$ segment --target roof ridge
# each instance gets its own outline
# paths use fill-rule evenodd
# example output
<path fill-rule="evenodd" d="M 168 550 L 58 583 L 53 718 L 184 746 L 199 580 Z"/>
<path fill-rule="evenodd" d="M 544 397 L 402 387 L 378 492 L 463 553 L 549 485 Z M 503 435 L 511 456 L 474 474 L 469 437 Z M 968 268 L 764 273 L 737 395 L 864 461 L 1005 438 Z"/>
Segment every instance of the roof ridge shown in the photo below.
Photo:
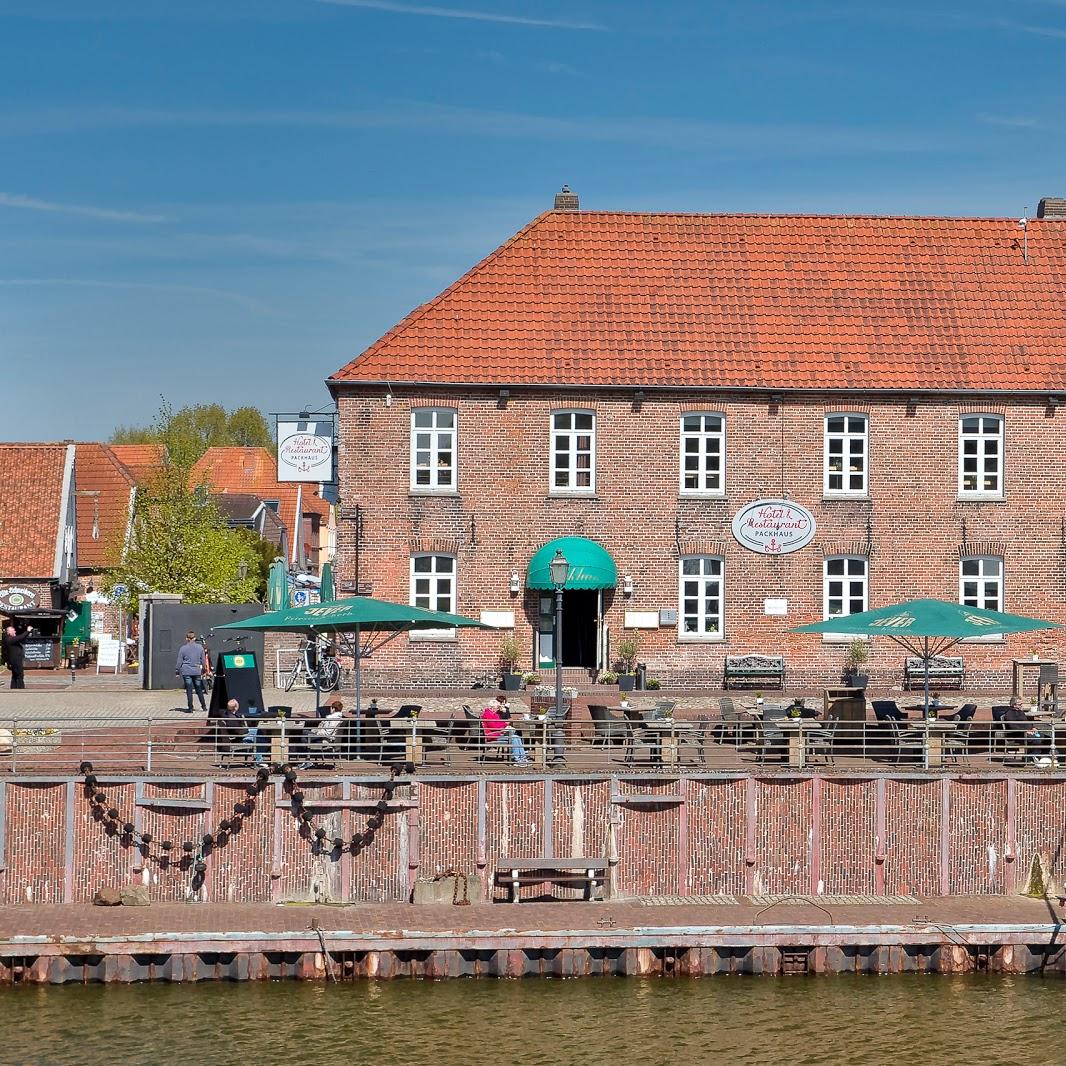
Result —
<path fill-rule="evenodd" d="M 574 211 L 550 211 L 544 213 L 571 218 L 598 216 L 638 218 L 730 219 L 834 220 L 885 221 L 908 221 L 989 222 L 1017 224 L 1019 218 L 1012 216 L 970 216 L 828 212 L 728 212 L 638 211 L 614 210 L 578 210 Z M 1028 218 L 1029 223 L 1065 222 L 1066 218 L 1042 217 Z"/>
<path fill-rule="evenodd" d="M 327 380 L 342 380 L 341 375 L 352 368 L 362 360 L 371 356 L 385 343 L 394 339 L 442 302 L 447 296 L 473 276 L 490 265 L 494 260 L 516 243 L 528 235 L 531 230 L 552 215 L 570 213 L 547 210 L 536 216 L 506 241 L 476 263 L 450 285 L 431 299 L 420 305 L 407 314 L 403 319 L 328 378 Z"/>

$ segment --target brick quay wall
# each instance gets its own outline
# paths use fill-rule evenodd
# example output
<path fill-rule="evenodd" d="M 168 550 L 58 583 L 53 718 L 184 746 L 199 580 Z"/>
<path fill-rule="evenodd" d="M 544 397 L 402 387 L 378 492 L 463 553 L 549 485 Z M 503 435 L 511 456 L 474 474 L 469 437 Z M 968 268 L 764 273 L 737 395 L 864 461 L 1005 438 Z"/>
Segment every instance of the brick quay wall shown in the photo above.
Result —
<path fill-rule="evenodd" d="M 0 782 L 0 904 L 82 903 L 99 887 L 145 883 L 156 901 L 253 902 L 309 901 L 404 902 L 417 880 L 457 869 L 481 880 L 489 898 L 504 894 L 491 888 L 492 874 L 500 857 L 582 856 L 608 858 L 614 897 L 788 894 L 891 895 L 1009 895 L 1023 890 L 1038 857 L 1059 881 L 1062 872 L 1066 779 L 1044 777 L 775 775 L 736 773 L 659 776 L 427 776 L 398 781 L 386 800 L 382 779 L 319 776 L 297 782 L 313 821 L 303 828 L 284 781 L 272 778 L 236 831 L 223 832 L 252 779 L 193 776 L 177 779 L 100 775 L 99 786 L 118 819 L 155 838 L 148 850 L 156 854 L 163 839 L 174 842 L 173 861 L 163 865 L 94 818 L 83 779 L 13 775 Z M 179 863 L 183 843 L 222 833 L 225 841 L 203 849 L 201 877 Z M 334 837 L 347 841 L 362 835 L 361 847 L 329 848 Z M 311 833 L 320 827 L 326 834 L 326 848 L 319 848 Z"/>

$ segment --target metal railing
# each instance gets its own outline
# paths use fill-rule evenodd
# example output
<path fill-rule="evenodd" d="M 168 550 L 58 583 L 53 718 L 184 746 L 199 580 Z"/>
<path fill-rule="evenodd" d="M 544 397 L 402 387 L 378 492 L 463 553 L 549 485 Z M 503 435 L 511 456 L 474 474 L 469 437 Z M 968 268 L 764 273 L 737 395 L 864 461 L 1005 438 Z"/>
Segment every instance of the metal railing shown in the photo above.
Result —
<path fill-rule="evenodd" d="M 377 767 L 414 766 L 429 772 L 560 768 L 596 772 L 747 771 L 916 772 L 1066 772 L 1066 720 L 1030 724 L 983 721 L 828 722 L 814 719 L 775 719 L 765 722 L 746 717 L 593 721 L 589 719 L 516 718 L 502 735 L 488 740 L 477 718 L 343 719 L 334 733 L 311 719 L 211 720 L 110 719 L 74 720 L 36 716 L 0 719 L 0 773 L 69 773 L 86 759 L 102 770 L 167 774 L 245 768 L 257 762 L 333 766 L 370 763 Z"/>

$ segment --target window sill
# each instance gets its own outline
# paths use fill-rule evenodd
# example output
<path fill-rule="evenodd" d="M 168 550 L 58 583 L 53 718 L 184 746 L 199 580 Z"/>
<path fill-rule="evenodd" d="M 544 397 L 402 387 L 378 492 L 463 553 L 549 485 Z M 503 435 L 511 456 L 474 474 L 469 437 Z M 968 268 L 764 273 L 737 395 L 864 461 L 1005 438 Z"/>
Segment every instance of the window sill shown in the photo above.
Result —
<path fill-rule="evenodd" d="M 598 499 L 600 498 L 595 491 L 581 490 L 552 490 L 547 493 L 548 499 Z"/>
<path fill-rule="evenodd" d="M 678 643 L 693 644 L 721 643 L 725 641 L 726 637 L 724 633 L 709 635 L 702 635 L 686 634 L 678 633 Z"/>
<path fill-rule="evenodd" d="M 728 498 L 726 493 L 722 492 L 714 492 L 682 491 L 678 493 L 679 499 L 687 499 L 710 500 L 724 501 Z"/>
<path fill-rule="evenodd" d="M 460 497 L 460 492 L 456 489 L 413 488 L 409 490 L 409 496 L 416 497 L 438 496 L 443 497 Z"/>
<path fill-rule="evenodd" d="M 823 493 L 822 502 L 869 502 L 871 498 L 869 493 L 856 494 L 840 493 Z"/>
<path fill-rule="evenodd" d="M 410 641 L 414 642 L 441 643 L 454 643 L 458 640 L 455 632 L 431 631 L 427 630 L 425 631 L 411 630 L 408 635 Z"/>
<path fill-rule="evenodd" d="M 957 502 L 992 503 L 1006 503 L 1005 495 L 1001 494 L 959 493 L 956 498 Z"/>
<path fill-rule="evenodd" d="M 999 645 L 1007 643 L 1003 634 L 995 635 L 963 638 L 959 643 L 966 644 L 979 645 L 983 644 L 992 645 Z"/>
<path fill-rule="evenodd" d="M 826 633 L 822 635 L 822 640 L 823 644 L 827 644 L 846 645 L 856 641 L 864 643 L 869 643 L 871 639 L 869 635 L 857 634 Z"/>

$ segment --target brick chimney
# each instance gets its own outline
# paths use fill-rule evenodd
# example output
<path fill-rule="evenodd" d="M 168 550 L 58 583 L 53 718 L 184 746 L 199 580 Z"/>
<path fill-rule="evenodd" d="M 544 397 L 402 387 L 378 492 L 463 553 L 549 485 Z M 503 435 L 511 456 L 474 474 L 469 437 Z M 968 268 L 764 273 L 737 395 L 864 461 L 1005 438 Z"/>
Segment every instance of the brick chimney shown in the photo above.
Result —
<path fill-rule="evenodd" d="M 1062 219 L 1066 219 L 1066 198 L 1056 197 L 1045 197 L 1040 199 L 1037 212 L 1037 218 Z"/>
<path fill-rule="evenodd" d="M 555 195 L 554 204 L 554 210 L 559 211 L 578 211 L 580 206 L 578 195 L 570 190 L 569 186 L 564 184 L 559 192 Z"/>

